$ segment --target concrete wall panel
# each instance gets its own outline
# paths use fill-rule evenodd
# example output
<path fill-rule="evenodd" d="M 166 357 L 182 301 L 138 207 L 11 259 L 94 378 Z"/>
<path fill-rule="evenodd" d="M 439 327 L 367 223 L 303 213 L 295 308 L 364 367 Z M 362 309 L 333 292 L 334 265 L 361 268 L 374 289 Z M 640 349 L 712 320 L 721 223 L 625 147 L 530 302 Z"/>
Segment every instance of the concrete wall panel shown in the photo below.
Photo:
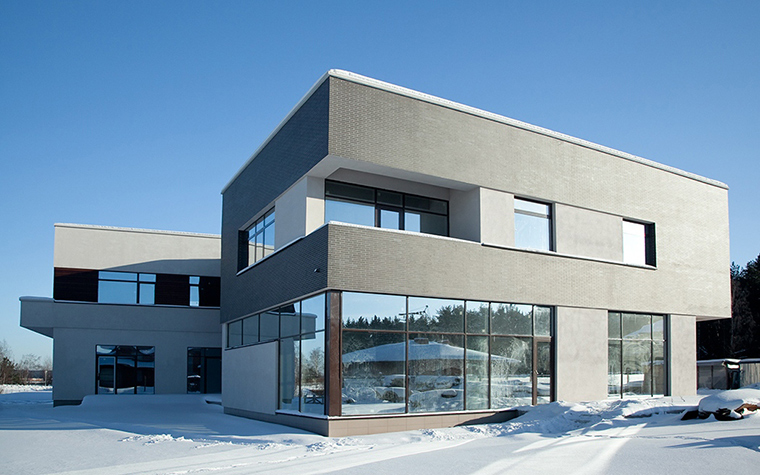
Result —
<path fill-rule="evenodd" d="M 556 373 L 555 384 L 557 400 L 574 401 L 587 401 L 607 398 L 608 348 L 607 321 L 608 314 L 606 310 L 557 307 L 555 340 L 556 356 Z"/>
<path fill-rule="evenodd" d="M 670 317 L 670 325 L 668 338 L 670 343 L 670 356 L 669 360 L 670 378 L 670 393 L 675 396 L 688 396 L 696 394 L 697 382 L 696 357 L 696 319 L 691 316 L 674 315 Z"/>
<path fill-rule="evenodd" d="M 556 250 L 561 253 L 611 260 L 619 262 L 623 261 L 622 226 L 622 217 L 560 204 L 556 204 L 555 209 L 555 222 Z"/>
<path fill-rule="evenodd" d="M 277 408 L 277 393 L 278 389 L 277 370 L 278 346 L 277 342 L 225 350 L 223 354 L 223 374 L 228 375 L 223 378 L 223 386 L 222 390 L 224 410 L 233 409 L 257 413 L 274 414 Z"/>
<path fill-rule="evenodd" d="M 89 269 L 106 269 L 123 271 L 213 276 L 220 276 L 220 265 L 221 243 L 220 236 L 160 231 L 63 224 L 55 224 L 54 267 L 63 267 Z"/>

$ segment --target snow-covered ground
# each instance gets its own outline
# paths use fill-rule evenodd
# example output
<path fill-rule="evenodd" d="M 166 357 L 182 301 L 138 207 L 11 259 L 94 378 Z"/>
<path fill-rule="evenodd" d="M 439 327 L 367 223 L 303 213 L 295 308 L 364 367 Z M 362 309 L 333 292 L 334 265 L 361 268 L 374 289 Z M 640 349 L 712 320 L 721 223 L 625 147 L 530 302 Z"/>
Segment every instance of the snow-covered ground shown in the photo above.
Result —
<path fill-rule="evenodd" d="M 578 404 L 558 402 L 533 408 L 527 414 L 508 423 L 331 439 L 291 428 L 225 415 L 219 405 L 207 403 L 203 395 L 153 396 L 88 396 L 81 406 L 52 408 L 49 390 L 37 391 L 14 388 L 0 395 L 0 472 L 11 474 L 43 473 L 118 474 L 133 473 L 184 474 L 208 472 L 230 474 L 258 473 L 307 474 L 325 473 L 354 474 L 454 473 L 458 474 L 597 473 L 635 474 L 648 473 L 756 473 L 760 460 L 760 414 L 751 414 L 740 420 L 718 421 L 713 418 L 681 421 L 683 411 L 696 409 L 702 397 L 617 400 Z M 759 397 L 760 389 L 754 387 L 741 397 Z M 719 396 L 728 401 L 733 396 Z"/>

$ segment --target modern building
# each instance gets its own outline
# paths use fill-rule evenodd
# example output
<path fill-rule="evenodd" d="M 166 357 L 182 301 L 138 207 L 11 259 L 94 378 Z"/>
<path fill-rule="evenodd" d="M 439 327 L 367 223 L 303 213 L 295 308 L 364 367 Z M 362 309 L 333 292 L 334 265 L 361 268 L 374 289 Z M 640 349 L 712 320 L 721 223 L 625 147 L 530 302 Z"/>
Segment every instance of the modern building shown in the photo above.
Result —
<path fill-rule="evenodd" d="M 721 183 L 559 133 L 351 73 L 330 70 L 310 90 L 223 190 L 222 250 L 223 400 L 225 412 L 297 426 L 330 435 L 359 434 L 497 420 L 511 407 L 554 400 L 595 400 L 626 395 L 687 395 L 696 392 L 695 321 L 730 317 L 730 295 L 727 187 Z"/>
<path fill-rule="evenodd" d="M 21 297 L 21 326 L 53 338 L 53 362 L 56 372 L 53 387 L 54 405 L 79 404 L 84 396 L 92 394 L 161 394 L 195 392 L 219 393 L 221 389 L 221 357 L 219 315 L 220 280 L 219 275 L 220 237 L 213 235 L 65 224 L 55 224 L 53 298 Z"/>
<path fill-rule="evenodd" d="M 60 225 L 56 228 L 56 274 L 53 300 L 22 298 L 22 326 L 54 337 L 56 401 L 73 401 L 102 388 L 101 347 L 118 355 L 124 345 L 136 356 L 128 363 L 139 370 L 141 354 L 155 353 L 154 392 L 184 392 L 188 375 L 181 365 L 191 348 L 222 348 L 222 402 L 226 413 L 296 426 L 331 436 L 380 432 L 504 420 L 515 406 L 562 400 L 596 400 L 610 397 L 694 394 L 696 387 L 696 320 L 730 317 L 727 187 L 721 183 L 556 132 L 348 72 L 330 70 L 312 88 L 224 188 L 221 242 L 210 236 Z M 162 275 L 180 276 L 184 286 L 216 289 L 221 276 L 221 300 L 188 300 L 163 302 Z M 131 287 L 130 301 L 104 305 L 93 284 L 107 295 L 114 281 Z M 106 241 L 121 235 L 135 253 L 106 251 Z M 71 268 L 89 272 L 87 293 Z M 153 301 L 141 301 L 142 285 L 154 285 Z M 77 381 L 58 389 L 59 381 L 70 372 Z M 126 241 L 147 239 L 132 249 Z"/>

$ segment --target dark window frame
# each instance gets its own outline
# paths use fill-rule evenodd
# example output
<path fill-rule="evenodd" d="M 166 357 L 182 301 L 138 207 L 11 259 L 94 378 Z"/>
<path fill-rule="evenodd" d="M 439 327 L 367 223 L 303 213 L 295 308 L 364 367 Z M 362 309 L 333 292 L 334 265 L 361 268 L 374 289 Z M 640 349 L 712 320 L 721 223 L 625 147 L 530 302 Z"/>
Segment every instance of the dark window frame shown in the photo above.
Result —
<path fill-rule="evenodd" d="M 531 376 L 532 392 L 531 397 L 533 406 L 538 403 L 538 376 L 536 372 L 537 358 L 536 349 L 539 343 L 548 342 L 550 346 L 550 388 L 549 401 L 556 401 L 556 370 L 555 366 L 556 350 L 556 307 L 536 304 L 521 304 L 513 302 L 498 302 L 478 300 L 456 299 L 441 298 L 440 300 L 461 300 L 463 304 L 463 332 L 430 331 L 430 332 L 409 329 L 409 298 L 439 298 L 404 295 L 406 304 L 405 329 L 401 330 L 370 328 L 351 328 L 344 325 L 342 313 L 343 309 L 341 304 L 339 317 L 340 323 L 341 343 L 345 332 L 368 333 L 382 333 L 405 334 L 405 341 L 409 341 L 411 335 L 423 333 L 458 336 L 462 336 L 463 346 L 463 369 L 462 373 L 463 389 L 463 408 L 455 412 L 487 410 L 497 410 L 492 408 L 491 384 L 492 376 L 492 338 L 512 337 L 530 339 L 532 352 L 531 361 L 532 367 Z M 487 396 L 489 409 L 467 409 L 467 345 L 468 337 L 486 337 L 488 348 L 487 370 L 488 384 Z M 520 334 L 500 333 L 494 332 L 492 320 L 493 316 L 492 311 L 493 304 L 516 305 L 531 305 L 531 335 Z M 487 304 L 488 311 L 487 320 L 487 333 L 468 331 L 468 306 L 470 302 L 478 305 Z M 549 308 L 549 335 L 538 335 L 535 319 L 536 307 Z M 409 345 L 405 345 L 406 374 L 406 393 L 404 414 L 413 414 L 409 407 L 409 400 L 412 390 L 409 384 Z M 343 388 L 343 347 L 338 350 L 338 366 L 340 370 L 340 384 Z M 403 296 L 396 294 L 377 294 L 369 292 L 350 292 L 350 293 L 374 295 L 392 295 Z M 365 417 L 372 414 L 351 414 L 344 417 Z"/>
<path fill-rule="evenodd" d="M 449 201 L 437 198 L 385 189 L 334 180 L 325 180 L 325 189 L 324 198 L 327 202 L 328 200 L 370 205 L 374 206 L 374 227 L 381 228 L 381 211 L 384 210 L 399 212 L 399 230 L 406 230 L 406 221 L 405 216 L 407 212 L 413 213 L 420 212 L 438 216 L 442 216 L 446 218 L 446 232 L 445 237 L 450 237 L 450 206 Z M 342 196 L 330 196 L 328 190 L 329 184 L 346 185 L 353 187 L 362 188 L 368 191 L 372 191 L 374 197 L 372 201 L 355 198 L 353 199 Z M 408 204 L 408 198 L 429 200 L 445 204 L 446 211 L 442 212 L 430 210 L 421 209 Z M 401 195 L 401 205 L 395 205 L 378 199 L 379 193 L 385 193 Z M 436 234 L 420 232 L 422 234 Z"/>
<path fill-rule="evenodd" d="M 276 237 L 276 222 L 275 207 L 272 206 L 251 224 L 238 232 L 238 272 L 253 265 L 274 253 L 274 239 L 272 239 L 272 249 L 268 254 L 266 250 L 267 229 L 271 231 Z M 262 239 L 262 254 L 259 258 L 256 246 L 256 239 L 259 235 Z M 253 256 L 250 255 L 252 241 L 254 246 Z M 255 229 L 258 225 L 262 225 L 259 230 Z M 266 221 L 271 217 L 271 221 Z"/>
<path fill-rule="evenodd" d="M 655 267 L 657 266 L 656 245 L 656 240 L 655 223 L 623 218 L 623 226 L 622 230 L 623 244 L 623 251 L 625 252 L 625 223 L 630 223 L 643 226 L 644 230 L 644 243 L 645 265 Z M 625 261 L 625 254 L 623 256 L 623 262 L 627 264 L 638 265 Z"/>
<path fill-rule="evenodd" d="M 515 215 L 519 214 L 521 215 L 547 219 L 549 226 L 548 245 L 549 249 L 533 249 L 536 250 L 555 252 L 556 250 L 555 227 L 555 218 L 554 203 L 514 196 L 514 208 L 513 210 Z M 519 201 L 541 205 L 547 207 L 547 211 L 545 214 L 527 210 L 518 209 L 517 205 L 517 201 Z M 515 242 L 517 238 L 516 227 L 515 229 Z M 528 250 L 533 248 L 524 248 Z"/>

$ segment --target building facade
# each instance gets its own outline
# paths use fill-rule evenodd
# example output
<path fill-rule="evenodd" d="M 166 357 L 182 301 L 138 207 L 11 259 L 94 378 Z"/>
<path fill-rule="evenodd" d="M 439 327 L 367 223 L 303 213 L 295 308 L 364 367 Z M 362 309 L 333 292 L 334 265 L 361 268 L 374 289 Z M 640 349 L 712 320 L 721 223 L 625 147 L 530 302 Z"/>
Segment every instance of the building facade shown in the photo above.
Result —
<path fill-rule="evenodd" d="M 53 388 L 54 405 L 79 404 L 84 396 L 95 394 L 165 394 L 195 392 L 219 393 L 221 389 L 221 357 L 219 317 L 220 278 L 219 274 L 220 236 L 97 226 L 55 224 L 55 239 L 53 298 L 21 297 L 21 326 L 53 338 L 53 362 L 56 372 Z"/>
<path fill-rule="evenodd" d="M 542 128 L 343 71 L 331 71 L 322 77 L 223 190 L 222 250 L 223 406 L 228 413 L 288 424 L 335 436 L 499 420 L 509 408 L 555 400 L 591 400 L 630 395 L 686 395 L 695 393 L 695 324 L 698 319 L 730 318 L 727 187 L 721 183 Z"/>
<path fill-rule="evenodd" d="M 56 224 L 54 299 L 22 297 L 21 325 L 54 338 L 55 403 L 75 403 L 90 393 L 177 393 L 221 391 L 225 413 L 296 426 L 332 437 L 505 420 L 516 407 L 559 400 L 578 401 L 615 397 L 693 394 L 696 390 L 696 322 L 700 319 L 730 318 L 727 187 L 722 183 L 542 128 L 348 72 L 330 70 L 314 86 L 224 188 L 221 240 L 218 236 Z"/>

